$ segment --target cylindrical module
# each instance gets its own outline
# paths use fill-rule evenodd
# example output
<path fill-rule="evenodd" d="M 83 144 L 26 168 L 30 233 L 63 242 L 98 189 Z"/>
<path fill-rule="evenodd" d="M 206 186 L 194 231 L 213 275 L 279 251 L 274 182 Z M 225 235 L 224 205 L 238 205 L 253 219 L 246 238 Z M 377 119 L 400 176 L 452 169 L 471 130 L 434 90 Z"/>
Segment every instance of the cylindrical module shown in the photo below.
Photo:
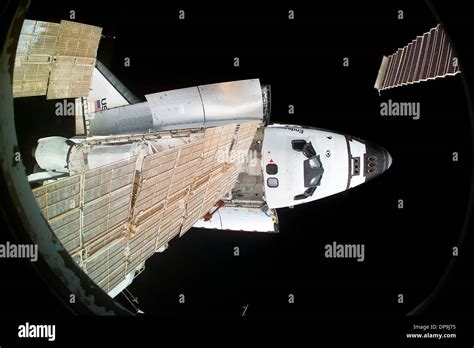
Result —
<path fill-rule="evenodd" d="M 262 88 L 258 79 L 251 79 L 238 81 L 219 83 L 173 90 L 146 95 L 146 102 L 109 109 L 95 113 L 90 122 L 89 135 L 110 135 L 143 133 L 151 131 L 162 131 L 178 129 L 203 128 L 219 126 L 227 124 L 248 121 L 259 121 L 263 124 L 264 106 Z"/>
<path fill-rule="evenodd" d="M 58 136 L 51 136 L 53 137 L 42 138 L 38 140 L 38 144 L 35 151 L 34 156 L 39 167 L 44 170 L 51 171 L 64 172 L 68 172 L 68 154 L 72 146 L 68 144 L 66 138 Z"/>

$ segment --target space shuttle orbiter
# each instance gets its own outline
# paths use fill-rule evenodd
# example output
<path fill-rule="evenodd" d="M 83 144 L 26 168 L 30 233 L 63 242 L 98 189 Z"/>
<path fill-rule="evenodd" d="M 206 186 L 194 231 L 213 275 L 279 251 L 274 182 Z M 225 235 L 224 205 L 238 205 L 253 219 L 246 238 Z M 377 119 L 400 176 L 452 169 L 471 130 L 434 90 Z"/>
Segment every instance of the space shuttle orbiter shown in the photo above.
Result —
<path fill-rule="evenodd" d="M 146 101 L 139 101 L 101 62 L 95 61 L 88 94 L 76 98 L 76 136 L 69 139 L 53 136 L 40 139 L 33 153 L 40 170 L 30 175 L 29 181 L 44 184 L 32 190 L 42 212 L 52 229 L 75 260 L 94 281 L 113 297 L 126 288 L 143 269 L 145 261 L 156 252 L 165 250 L 170 240 L 187 232 L 191 227 L 266 232 L 278 232 L 278 219 L 276 209 L 306 203 L 341 192 L 370 180 L 389 168 L 392 160 L 388 152 L 375 144 L 340 133 L 296 125 L 270 124 L 271 89 L 256 79 L 217 83 L 149 94 L 145 96 Z"/>

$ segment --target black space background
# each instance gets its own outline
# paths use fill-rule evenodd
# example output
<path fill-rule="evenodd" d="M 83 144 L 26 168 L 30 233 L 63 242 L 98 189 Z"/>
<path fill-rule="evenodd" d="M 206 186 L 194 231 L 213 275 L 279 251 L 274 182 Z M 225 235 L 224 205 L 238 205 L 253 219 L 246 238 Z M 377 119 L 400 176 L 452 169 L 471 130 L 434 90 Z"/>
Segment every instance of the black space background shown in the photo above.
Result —
<path fill-rule="evenodd" d="M 94 2 L 59 2 L 49 6 L 33 0 L 27 18 L 57 22 L 66 19 L 71 9 L 76 10 L 76 21 L 103 27 L 103 34 L 117 37 L 102 39 L 97 56 L 131 91 L 144 101 L 144 94 L 170 89 L 238 79 L 257 78 L 272 87 L 272 121 L 324 128 L 370 140 L 386 148 L 395 160 L 389 171 L 372 182 L 331 197 L 291 209 L 279 209 L 280 234 L 266 234 L 192 229 L 184 237 L 172 241 L 168 250 L 149 259 L 145 270 L 129 288 L 140 300 L 140 308 L 151 318 L 241 319 L 242 307 L 248 304 L 247 318 L 312 319 L 337 318 L 346 319 L 400 318 L 429 295 L 445 270 L 458 239 L 465 215 L 471 175 L 471 141 L 467 106 L 460 76 L 453 77 L 386 91 L 380 97 L 373 88 L 382 54 L 389 54 L 436 25 L 437 21 L 424 2 L 379 1 L 367 8 L 360 2 L 317 5 L 225 3 L 211 6 L 143 2 L 124 5 Z M 24 318 L 70 317 L 32 271 L 19 261 L 2 261 L 1 303 L 3 315 Z M 15 99 L 15 111 L 18 136 L 26 167 L 32 167 L 31 149 L 38 138 L 51 135 L 73 136 L 73 118 L 54 117 L 54 102 L 40 98 Z M 474 287 L 471 268 L 472 258 L 464 257 L 473 251 L 470 237 L 447 288 L 429 309 L 429 318 L 444 318 L 442 323 L 450 323 L 456 318 L 472 318 Z M 367 261 L 324 259 L 324 245 L 331 242 L 365 244 Z M 421 120 L 379 116 L 380 103 L 389 99 L 405 102 L 421 102 Z M 296 21 L 287 21 L 287 9 L 295 9 Z M 466 16 L 456 18 L 458 24 L 469 24 L 473 19 Z M 177 21 L 178 9 L 186 10 L 186 21 Z M 185 293 L 186 305 L 178 304 L 178 293 Z M 295 115 L 287 115 L 288 104 L 295 104 Z M 350 67 L 342 67 L 342 57 L 350 57 Z M 460 162 L 451 162 L 453 151 L 459 152 Z M 295 294 L 295 304 L 288 305 L 288 293 Z M 397 304 L 398 293 L 404 293 L 405 304 Z M 396 19 L 398 9 L 404 10 L 405 20 Z M 124 56 L 131 58 L 131 67 L 123 67 Z M 397 199 L 404 199 L 405 209 L 397 209 Z M 233 57 L 240 57 L 240 68 L 233 67 Z M 240 247 L 241 256 L 233 257 L 234 246 Z"/>

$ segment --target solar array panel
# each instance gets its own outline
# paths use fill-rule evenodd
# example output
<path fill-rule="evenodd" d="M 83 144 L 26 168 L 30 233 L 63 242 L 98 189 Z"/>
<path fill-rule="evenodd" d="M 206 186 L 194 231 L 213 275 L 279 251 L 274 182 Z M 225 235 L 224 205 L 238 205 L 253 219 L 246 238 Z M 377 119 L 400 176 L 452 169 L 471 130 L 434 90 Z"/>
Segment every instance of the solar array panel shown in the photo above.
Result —
<path fill-rule="evenodd" d="M 135 157 L 81 173 L 34 189 L 34 195 L 45 218 L 67 250 L 96 283 L 108 293 L 163 245 L 177 235 L 183 235 L 235 186 L 241 169 L 239 152 L 248 152 L 251 142 L 260 123 L 256 121 L 206 129 L 194 140 L 187 139 L 185 144 L 146 156 L 140 160 Z"/>
<path fill-rule="evenodd" d="M 81 181 L 79 176 L 74 176 L 43 186 L 33 190 L 34 195 L 43 215 L 65 247 L 72 255 L 80 249 L 80 203 Z"/>
<path fill-rule="evenodd" d="M 419 36 L 410 43 L 393 54 L 389 56 L 384 56 L 381 65 L 374 88 L 375 87 L 378 91 L 387 89 L 457 74 L 460 73 L 458 61 L 453 52 L 453 48 L 443 27 L 439 25 L 423 35 Z"/>
<path fill-rule="evenodd" d="M 70 98 L 88 95 L 92 79 L 92 74 L 95 63 L 102 28 L 74 22 L 62 20 L 60 24 L 40 21 L 24 20 L 17 47 L 13 77 L 13 97 L 20 97 L 46 95 L 47 99 Z"/>

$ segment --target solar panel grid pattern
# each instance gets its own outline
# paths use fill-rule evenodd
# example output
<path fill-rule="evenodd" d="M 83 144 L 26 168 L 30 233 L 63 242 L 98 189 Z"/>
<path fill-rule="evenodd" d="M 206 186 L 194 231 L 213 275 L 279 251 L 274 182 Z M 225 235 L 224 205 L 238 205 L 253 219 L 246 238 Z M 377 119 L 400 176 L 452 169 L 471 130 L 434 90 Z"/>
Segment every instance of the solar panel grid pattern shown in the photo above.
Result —
<path fill-rule="evenodd" d="M 43 215 L 60 241 L 92 279 L 106 291 L 110 291 L 162 246 L 176 236 L 184 234 L 235 186 L 240 172 L 239 152 L 247 152 L 258 127 L 258 122 L 247 122 L 239 125 L 234 124 L 203 130 L 201 138 L 171 149 L 145 156 L 141 162 L 135 157 L 94 169 L 33 189 L 34 195 Z"/>

